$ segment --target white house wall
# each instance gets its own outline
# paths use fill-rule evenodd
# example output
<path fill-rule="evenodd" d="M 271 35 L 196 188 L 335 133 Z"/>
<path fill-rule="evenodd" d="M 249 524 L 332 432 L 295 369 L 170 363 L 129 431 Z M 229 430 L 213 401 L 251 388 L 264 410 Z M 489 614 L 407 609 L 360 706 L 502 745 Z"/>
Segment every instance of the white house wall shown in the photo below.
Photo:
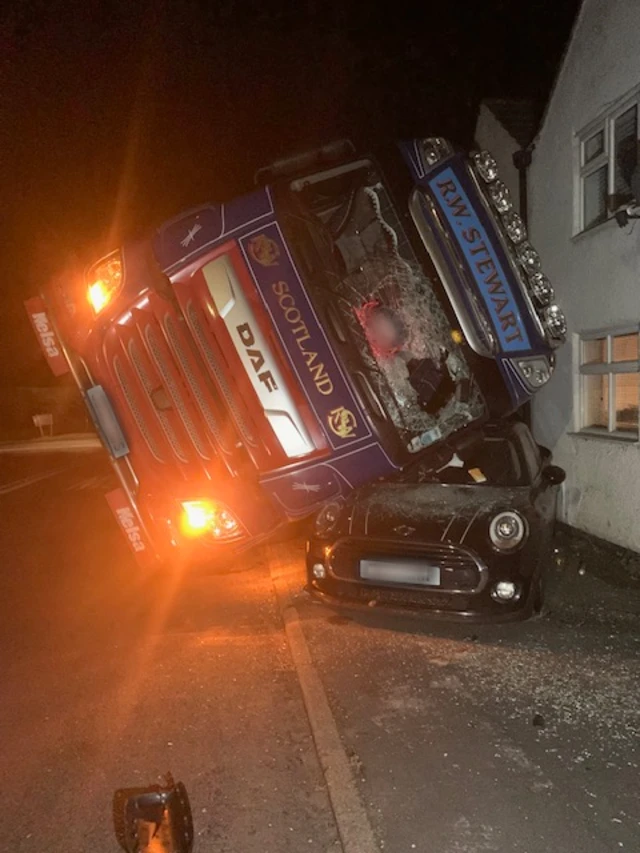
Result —
<path fill-rule="evenodd" d="M 530 198 L 530 229 L 533 243 L 540 251 L 544 269 L 555 286 L 559 302 L 567 313 L 571 333 L 638 322 L 640 318 L 640 222 L 622 231 L 613 220 L 574 238 L 574 134 L 606 110 L 607 106 L 640 84 L 640 2 L 636 0 L 585 0 L 536 145 L 529 174 Z M 579 437 L 570 434 L 576 427 L 573 411 L 574 386 L 572 358 L 577 358 L 577 345 L 566 345 L 559 353 L 557 373 L 549 387 L 539 394 L 533 406 L 534 429 L 539 440 L 553 449 L 558 463 L 566 468 L 568 475 L 561 512 L 570 524 L 621 545 L 640 551 L 640 446 L 607 439 Z"/>
<path fill-rule="evenodd" d="M 475 132 L 475 139 L 479 148 L 489 149 L 498 163 L 501 178 L 509 189 L 517 207 L 519 202 L 519 174 L 513 163 L 512 156 L 520 147 L 516 141 L 496 118 L 494 113 L 482 102 L 479 112 Z"/>

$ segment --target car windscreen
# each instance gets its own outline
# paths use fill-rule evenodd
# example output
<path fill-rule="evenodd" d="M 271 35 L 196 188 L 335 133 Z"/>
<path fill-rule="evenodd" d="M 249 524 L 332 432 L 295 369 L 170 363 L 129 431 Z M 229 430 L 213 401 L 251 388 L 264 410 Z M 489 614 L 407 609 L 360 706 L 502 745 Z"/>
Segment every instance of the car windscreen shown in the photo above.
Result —
<path fill-rule="evenodd" d="M 505 437 L 485 437 L 453 452 L 450 458 L 437 470 L 432 470 L 425 479 L 447 484 L 472 484 L 493 486 L 510 487 L 525 485 L 530 481 L 529 473 L 522 463 L 521 458 L 513 441 Z"/>
<path fill-rule="evenodd" d="M 451 327 L 426 272 L 418 260 L 380 173 L 371 161 L 363 160 L 292 182 L 290 187 L 300 219 L 306 227 L 297 231 L 295 240 L 312 240 L 323 259 L 323 276 L 309 282 L 310 289 L 321 287 L 329 291 L 334 304 L 348 324 L 367 369 L 368 377 L 403 436 L 409 450 L 416 452 L 484 415 L 484 404 L 460 346 L 454 340 Z"/>

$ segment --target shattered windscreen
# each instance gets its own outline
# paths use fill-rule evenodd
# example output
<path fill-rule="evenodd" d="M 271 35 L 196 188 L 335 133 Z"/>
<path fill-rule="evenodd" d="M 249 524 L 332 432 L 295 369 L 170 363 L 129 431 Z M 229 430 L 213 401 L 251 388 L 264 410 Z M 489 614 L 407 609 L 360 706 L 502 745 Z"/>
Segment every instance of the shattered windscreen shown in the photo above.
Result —
<path fill-rule="evenodd" d="M 331 257 L 326 264 L 324 286 L 330 288 L 358 343 L 367 368 L 368 378 L 411 452 L 416 452 L 484 415 L 484 402 L 429 279 L 416 257 L 388 193 L 370 161 L 361 161 L 291 184 L 298 197 L 298 208 L 311 228 L 310 233 L 316 245 L 320 242 Z"/>

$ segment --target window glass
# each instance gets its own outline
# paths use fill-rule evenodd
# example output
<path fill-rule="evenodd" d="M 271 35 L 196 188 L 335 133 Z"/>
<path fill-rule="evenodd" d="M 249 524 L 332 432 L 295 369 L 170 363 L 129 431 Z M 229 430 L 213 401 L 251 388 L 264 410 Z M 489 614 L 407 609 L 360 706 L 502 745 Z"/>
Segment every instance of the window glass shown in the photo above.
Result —
<path fill-rule="evenodd" d="M 589 138 L 584 143 L 584 150 L 583 155 L 585 165 L 586 164 L 592 161 L 604 151 L 604 131 L 600 130 Z"/>
<path fill-rule="evenodd" d="M 583 428 L 601 428 L 608 429 L 609 388 L 608 390 L 609 374 L 602 375 L 586 375 L 582 376 L 583 386 Z"/>
<path fill-rule="evenodd" d="M 615 429 L 625 432 L 638 432 L 638 386 L 639 374 L 635 373 L 614 374 L 616 407 L 615 420 Z"/>
<path fill-rule="evenodd" d="M 612 342 L 612 359 L 614 362 L 629 361 L 638 361 L 638 333 L 630 333 L 632 334 L 614 336 Z"/>
<path fill-rule="evenodd" d="M 607 342 L 606 338 L 602 338 L 591 340 L 584 340 L 582 343 L 582 364 L 606 363 L 607 359 Z"/>
<path fill-rule="evenodd" d="M 615 157 L 615 193 L 623 196 L 631 194 L 631 175 L 637 163 L 638 134 L 637 129 L 637 109 L 635 105 L 618 117 L 614 123 Z"/>
<path fill-rule="evenodd" d="M 460 465 L 450 465 L 434 473 L 439 482 L 449 484 L 472 484 L 494 486 L 515 486 L 522 485 L 529 481 L 528 472 L 524 472 L 520 459 L 513 442 L 503 437 L 484 437 L 472 444 L 459 448 L 456 453 L 461 463 Z"/>
<path fill-rule="evenodd" d="M 607 195 L 607 171 L 608 167 L 605 165 L 584 178 L 584 207 L 583 226 L 586 228 L 605 220 L 607 215 L 606 197 Z"/>
<path fill-rule="evenodd" d="M 462 348 L 452 338 L 450 321 L 442 308 L 434 282 L 416 256 L 405 220 L 395 207 L 389 188 L 373 162 L 360 161 L 294 180 L 284 201 L 296 215 L 287 220 L 287 227 L 295 229 L 292 243 L 308 245 L 307 254 L 318 252 L 319 268 L 308 282 L 313 294 L 326 305 L 330 302 L 350 333 L 349 337 L 361 355 L 367 383 L 395 423 L 409 451 L 415 453 L 484 415 L 486 406 Z"/>

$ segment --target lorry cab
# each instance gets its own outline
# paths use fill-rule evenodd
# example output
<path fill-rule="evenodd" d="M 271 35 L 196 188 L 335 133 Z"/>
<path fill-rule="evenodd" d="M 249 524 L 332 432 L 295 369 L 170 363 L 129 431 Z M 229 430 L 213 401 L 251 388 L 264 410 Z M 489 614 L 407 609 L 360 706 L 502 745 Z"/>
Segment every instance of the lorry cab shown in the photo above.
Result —
<path fill-rule="evenodd" d="M 122 486 L 107 498 L 138 559 L 207 559 L 255 543 L 289 521 L 309 515 L 363 483 L 394 475 L 436 442 L 523 403 L 552 374 L 552 347 L 562 339 L 561 314 L 550 302 L 550 290 L 524 237 L 487 153 L 472 159 L 454 153 L 442 139 L 401 144 L 397 159 L 410 186 L 407 193 L 387 177 L 384 166 L 373 156 L 359 156 L 344 142 L 271 166 L 265 186 L 225 204 L 207 204 L 177 216 L 140 241 L 127 243 L 77 276 L 65 271 L 27 308 L 50 366 L 72 372 L 110 456 Z"/>

